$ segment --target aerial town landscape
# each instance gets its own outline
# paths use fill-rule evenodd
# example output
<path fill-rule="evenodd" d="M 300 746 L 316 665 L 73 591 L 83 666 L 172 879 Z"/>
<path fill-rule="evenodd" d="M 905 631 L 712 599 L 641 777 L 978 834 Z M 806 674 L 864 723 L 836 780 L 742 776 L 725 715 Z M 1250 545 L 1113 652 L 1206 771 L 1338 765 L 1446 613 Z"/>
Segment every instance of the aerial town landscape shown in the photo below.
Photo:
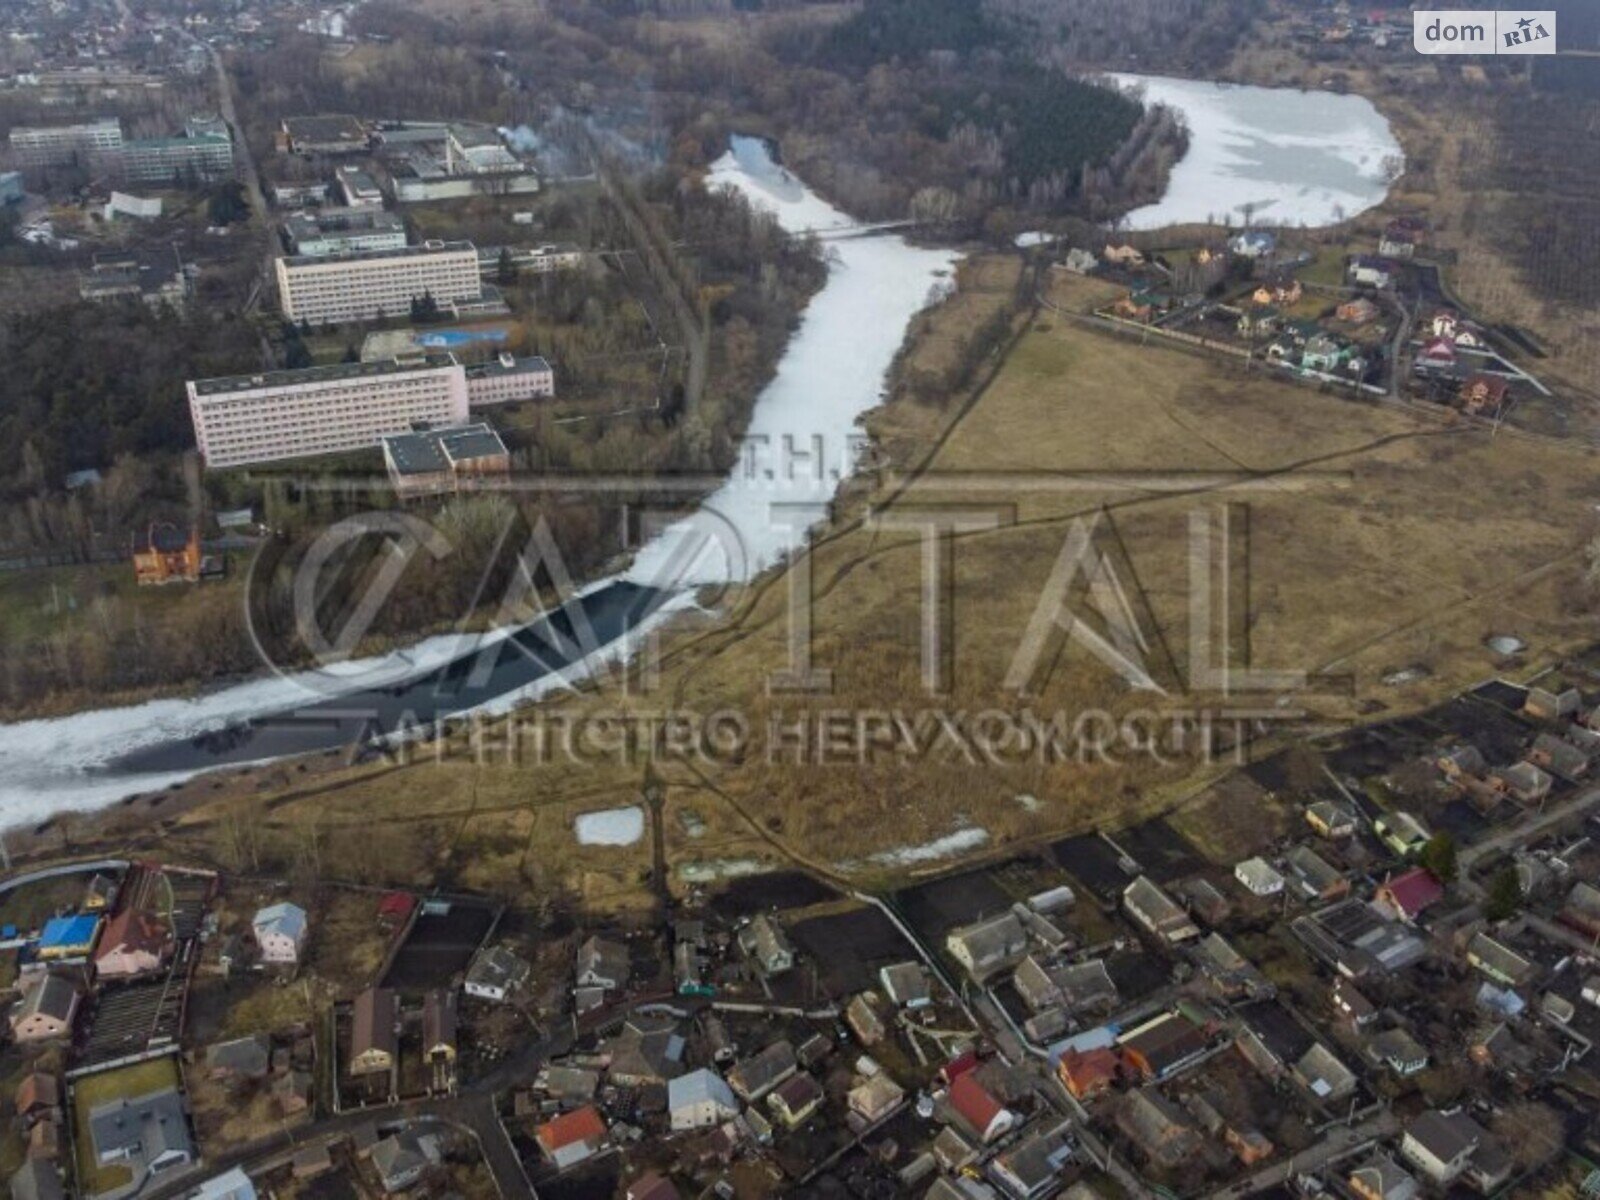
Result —
<path fill-rule="evenodd" d="M 1600 4 L 1565 0 L 1539 12 L 1269 0 L 10 0 L 0 17 L 0 721 L 0 1186 L 18 1200 L 763 1200 L 1383 1200 L 1600 1198 L 1600 185 Z"/>

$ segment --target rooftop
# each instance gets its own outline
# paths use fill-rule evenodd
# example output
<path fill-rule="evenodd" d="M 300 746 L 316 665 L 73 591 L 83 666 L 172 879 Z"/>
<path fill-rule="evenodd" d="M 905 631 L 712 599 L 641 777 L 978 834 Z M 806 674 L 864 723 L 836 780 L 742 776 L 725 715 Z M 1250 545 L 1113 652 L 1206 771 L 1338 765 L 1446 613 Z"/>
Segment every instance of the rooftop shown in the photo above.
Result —
<path fill-rule="evenodd" d="M 441 369 L 456 364 L 455 356 L 448 354 L 429 354 L 371 362 L 344 363 L 192 381 L 195 392 L 202 396 L 282 388 L 303 384 L 326 383 L 376 377 L 392 374 Z"/>
<path fill-rule="evenodd" d="M 431 241 L 412 246 L 381 249 L 342 252 L 324 256 L 311 256 L 295 255 L 285 256 L 282 260 L 287 266 L 294 267 L 373 261 L 465 252 L 470 252 L 476 257 L 476 249 L 471 241 Z"/>

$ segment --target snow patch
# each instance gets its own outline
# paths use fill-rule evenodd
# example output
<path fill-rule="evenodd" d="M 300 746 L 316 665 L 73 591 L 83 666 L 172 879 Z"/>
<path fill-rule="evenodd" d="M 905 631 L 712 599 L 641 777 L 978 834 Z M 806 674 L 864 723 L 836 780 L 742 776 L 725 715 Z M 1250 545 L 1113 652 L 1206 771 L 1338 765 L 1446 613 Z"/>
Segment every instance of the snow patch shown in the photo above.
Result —
<path fill-rule="evenodd" d="M 583 845 L 626 846 L 635 844 L 642 838 L 644 830 L 644 811 L 639 805 L 599 811 L 582 814 L 575 819 L 574 828 L 578 842 Z"/>

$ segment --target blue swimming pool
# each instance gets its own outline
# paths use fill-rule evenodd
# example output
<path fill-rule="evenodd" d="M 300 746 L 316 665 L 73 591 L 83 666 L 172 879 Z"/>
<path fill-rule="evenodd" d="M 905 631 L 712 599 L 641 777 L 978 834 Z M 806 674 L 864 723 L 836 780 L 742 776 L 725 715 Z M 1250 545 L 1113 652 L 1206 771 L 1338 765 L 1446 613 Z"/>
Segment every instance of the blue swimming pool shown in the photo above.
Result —
<path fill-rule="evenodd" d="M 508 332 L 501 329 L 486 329 L 484 330 L 438 330 L 416 335 L 416 340 L 419 346 L 428 349 L 446 349 L 457 348 L 478 343 L 500 344 L 508 340 Z"/>

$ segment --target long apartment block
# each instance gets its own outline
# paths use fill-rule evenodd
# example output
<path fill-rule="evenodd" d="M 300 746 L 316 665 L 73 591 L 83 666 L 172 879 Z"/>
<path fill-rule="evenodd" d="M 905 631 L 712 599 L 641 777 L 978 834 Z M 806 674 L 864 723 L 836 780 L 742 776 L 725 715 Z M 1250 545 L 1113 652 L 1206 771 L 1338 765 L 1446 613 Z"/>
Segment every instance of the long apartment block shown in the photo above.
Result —
<path fill-rule="evenodd" d="M 385 437 L 409 432 L 419 426 L 460 425 L 468 420 L 469 395 L 465 369 L 451 354 L 439 354 L 377 362 L 345 364 L 188 382 L 187 391 L 197 444 L 208 468 L 224 468 L 368 449 L 379 445 Z"/>
<path fill-rule="evenodd" d="M 409 315 L 413 301 L 429 295 L 441 306 L 483 298 L 477 251 L 470 242 L 429 242 L 414 247 L 354 252 L 325 256 L 289 256 L 275 260 L 281 312 L 287 319 L 316 326 Z"/>

